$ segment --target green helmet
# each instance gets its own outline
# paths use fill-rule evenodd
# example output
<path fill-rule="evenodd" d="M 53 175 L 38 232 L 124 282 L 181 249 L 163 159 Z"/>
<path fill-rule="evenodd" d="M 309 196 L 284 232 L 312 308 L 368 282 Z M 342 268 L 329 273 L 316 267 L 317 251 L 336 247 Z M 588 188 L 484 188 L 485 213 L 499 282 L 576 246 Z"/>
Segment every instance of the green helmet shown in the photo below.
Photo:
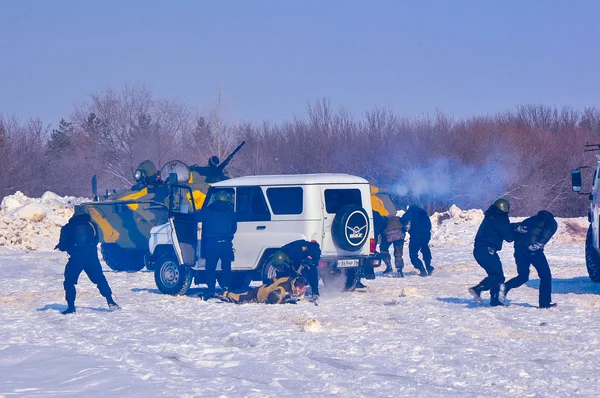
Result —
<path fill-rule="evenodd" d="M 505 213 L 508 213 L 510 209 L 510 204 L 508 200 L 504 199 L 499 199 L 494 202 L 494 206 L 500 210 Z"/>
<path fill-rule="evenodd" d="M 271 261 L 274 267 L 275 267 L 282 270 L 285 268 L 289 267 L 291 264 L 291 260 L 288 254 L 282 250 L 278 250 L 272 255 L 272 259 Z"/>
<path fill-rule="evenodd" d="M 143 181 L 150 182 L 156 181 L 157 177 L 157 169 L 153 162 L 149 160 L 144 160 L 138 167 L 138 168 L 134 174 L 134 177 L 137 182 Z"/>
<path fill-rule="evenodd" d="M 230 197 L 228 193 L 224 191 L 219 191 L 215 193 L 214 197 L 214 201 L 221 201 L 230 202 Z"/>

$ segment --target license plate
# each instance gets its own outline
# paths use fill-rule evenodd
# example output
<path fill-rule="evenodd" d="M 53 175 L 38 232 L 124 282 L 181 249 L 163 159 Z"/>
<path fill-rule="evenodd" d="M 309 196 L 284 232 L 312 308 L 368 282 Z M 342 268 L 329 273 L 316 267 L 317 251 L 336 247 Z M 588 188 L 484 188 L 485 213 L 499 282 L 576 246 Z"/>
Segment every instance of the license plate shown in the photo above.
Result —
<path fill-rule="evenodd" d="M 337 264 L 338 268 L 357 267 L 359 266 L 359 260 L 357 259 L 340 259 L 342 260 L 338 260 Z"/>

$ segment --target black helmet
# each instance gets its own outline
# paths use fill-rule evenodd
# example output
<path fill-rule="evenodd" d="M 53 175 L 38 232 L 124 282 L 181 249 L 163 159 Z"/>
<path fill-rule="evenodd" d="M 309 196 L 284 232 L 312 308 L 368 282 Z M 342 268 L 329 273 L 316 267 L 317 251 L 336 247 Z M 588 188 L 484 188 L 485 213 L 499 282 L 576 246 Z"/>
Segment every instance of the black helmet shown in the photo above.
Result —
<path fill-rule="evenodd" d="M 214 167 L 218 166 L 220 162 L 220 160 L 218 156 L 212 156 L 211 158 L 210 156 L 209 163 L 208 161 L 209 166 Z"/>
<path fill-rule="evenodd" d="M 231 201 L 230 196 L 227 192 L 223 191 L 219 191 L 214 194 L 214 201 L 222 201 L 227 202 L 229 203 Z"/>
<path fill-rule="evenodd" d="M 538 212 L 538 215 L 543 217 L 547 219 L 549 219 L 554 218 L 553 214 L 550 212 L 546 210 L 542 210 Z"/>
<path fill-rule="evenodd" d="M 508 200 L 504 199 L 499 199 L 494 202 L 494 206 L 500 210 L 505 213 L 509 213 L 510 208 L 510 204 Z"/>

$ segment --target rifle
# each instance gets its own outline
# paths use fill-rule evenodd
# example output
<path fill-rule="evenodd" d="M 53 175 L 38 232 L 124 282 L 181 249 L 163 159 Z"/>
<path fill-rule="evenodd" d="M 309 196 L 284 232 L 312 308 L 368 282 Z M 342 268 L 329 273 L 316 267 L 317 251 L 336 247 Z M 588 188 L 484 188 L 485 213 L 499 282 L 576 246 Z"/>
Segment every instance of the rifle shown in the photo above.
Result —
<path fill-rule="evenodd" d="M 586 144 L 585 147 L 584 152 L 587 152 L 596 151 L 600 150 L 600 144 Z"/>
<path fill-rule="evenodd" d="M 237 153 L 245 144 L 247 142 L 243 141 L 242 142 L 242 143 L 234 149 L 232 153 L 223 161 L 217 166 L 217 170 L 222 171 L 229 163 L 232 159 Z"/>

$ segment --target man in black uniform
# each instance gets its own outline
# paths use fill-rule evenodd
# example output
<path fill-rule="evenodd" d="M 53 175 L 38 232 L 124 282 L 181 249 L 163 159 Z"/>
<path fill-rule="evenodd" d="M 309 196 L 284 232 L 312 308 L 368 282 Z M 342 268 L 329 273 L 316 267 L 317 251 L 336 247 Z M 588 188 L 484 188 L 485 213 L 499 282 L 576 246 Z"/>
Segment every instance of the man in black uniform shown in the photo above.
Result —
<path fill-rule="evenodd" d="M 504 199 L 498 199 L 486 210 L 484 219 L 481 224 L 476 235 L 474 243 L 474 256 L 476 261 L 486 272 L 488 276 L 477 285 L 469 289 L 469 292 L 479 304 L 484 304 L 480 295 L 482 291 L 490 290 L 491 297 L 490 306 L 495 306 L 504 305 L 504 298 L 503 284 L 505 279 L 500 258 L 497 252 L 501 250 L 503 241 L 512 242 L 514 238 L 513 233 L 508 216 L 510 205 L 508 201 Z"/>
<path fill-rule="evenodd" d="M 91 281 L 96 284 L 102 296 L 106 298 L 108 306 L 112 310 L 121 309 L 114 301 L 112 297 L 112 292 L 102 270 L 97 251 L 97 246 L 99 241 L 97 225 L 92 222 L 90 216 L 84 212 L 81 207 L 76 206 L 74 214 L 65 226 L 62 227 L 59 242 L 55 248 L 61 251 L 66 251 L 69 255 L 69 259 L 66 265 L 64 275 L 64 286 L 68 308 L 62 314 L 70 314 L 76 312 L 75 306 L 76 292 L 75 286 L 82 271 L 85 271 Z"/>
<path fill-rule="evenodd" d="M 551 289 L 552 277 L 548 262 L 544 253 L 544 247 L 556 232 L 557 228 L 557 223 L 551 213 L 543 210 L 536 215 L 526 219 L 520 223 L 511 224 L 515 231 L 515 251 L 514 255 L 517 267 L 518 276 L 511 279 L 505 284 L 505 294 L 512 289 L 521 286 L 529 280 L 530 264 L 535 268 L 540 279 L 539 294 L 539 308 L 550 308 L 557 305 L 551 302 Z"/>
<path fill-rule="evenodd" d="M 230 195 L 224 191 L 219 191 L 215 193 L 211 203 L 201 212 L 200 217 L 202 221 L 201 255 L 206 261 L 205 275 L 208 288 L 204 296 L 206 298 L 214 297 L 216 284 L 216 270 L 219 259 L 221 260 L 222 282 L 223 282 L 222 289 L 226 290 L 230 287 L 231 275 L 231 264 L 234 259 L 233 241 L 234 235 L 237 230 L 237 218 L 232 205 Z"/>
<path fill-rule="evenodd" d="M 416 269 L 419 270 L 419 276 L 424 276 L 431 275 L 434 269 L 431 265 L 432 256 L 429 246 L 429 242 L 431 238 L 431 222 L 425 210 L 418 205 L 410 205 L 407 211 L 399 220 L 402 225 L 402 231 L 410 233 L 409 250 L 409 254 L 411 262 Z M 419 259 L 419 250 L 422 254 L 424 263 Z"/>
<path fill-rule="evenodd" d="M 295 278 L 299 276 L 305 277 L 309 284 L 312 296 L 309 300 L 314 301 L 318 300 L 319 294 L 318 282 L 319 278 L 318 271 L 318 265 L 321 255 L 320 245 L 315 241 L 297 240 L 285 245 L 272 255 L 270 262 L 271 263 L 267 273 L 267 278 L 271 281 L 283 277 L 290 277 Z"/>

